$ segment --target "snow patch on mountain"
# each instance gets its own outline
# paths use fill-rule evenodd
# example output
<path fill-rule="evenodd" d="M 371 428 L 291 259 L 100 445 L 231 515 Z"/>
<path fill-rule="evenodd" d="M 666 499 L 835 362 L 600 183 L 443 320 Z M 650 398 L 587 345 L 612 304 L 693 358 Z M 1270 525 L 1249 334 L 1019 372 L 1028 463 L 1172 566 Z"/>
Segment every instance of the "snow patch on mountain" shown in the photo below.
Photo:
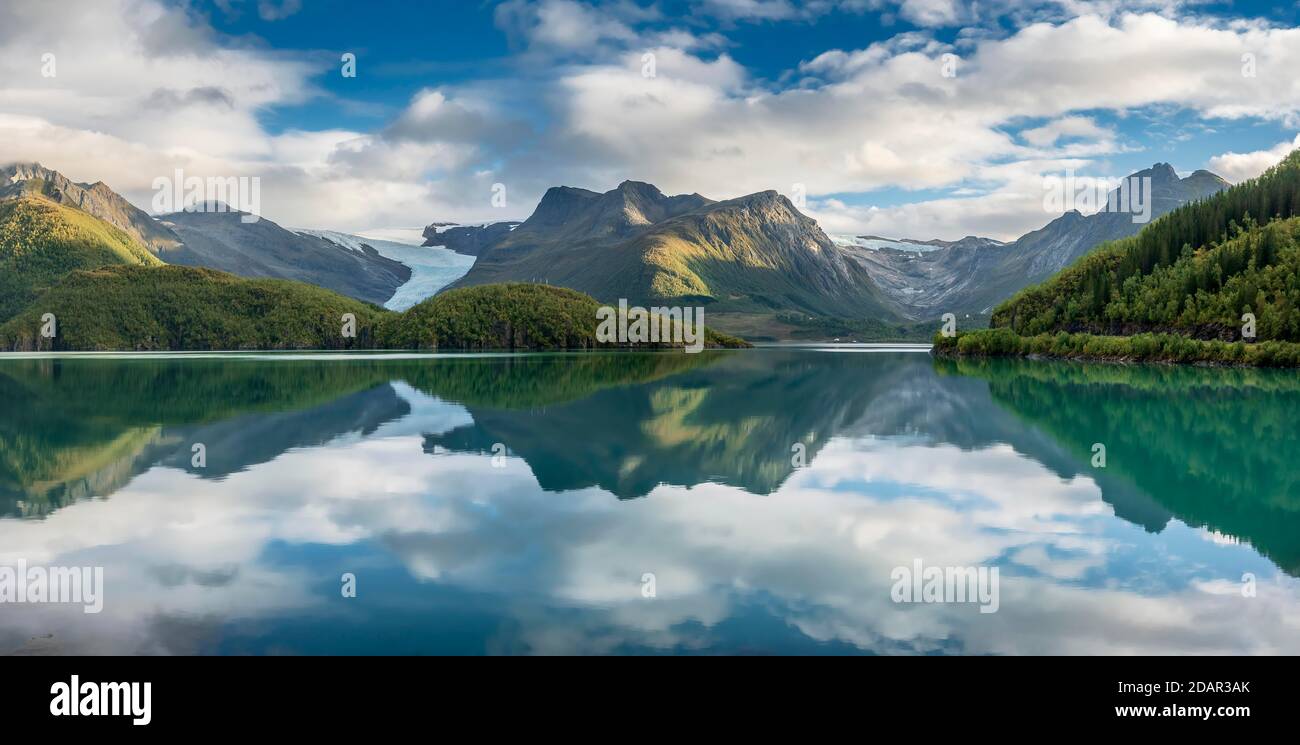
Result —
<path fill-rule="evenodd" d="M 879 250 L 884 248 L 914 252 L 920 252 L 937 250 L 942 247 L 908 240 L 898 240 L 875 237 L 848 235 L 831 235 L 830 237 L 835 244 L 844 247 L 855 247 L 870 250 Z"/>

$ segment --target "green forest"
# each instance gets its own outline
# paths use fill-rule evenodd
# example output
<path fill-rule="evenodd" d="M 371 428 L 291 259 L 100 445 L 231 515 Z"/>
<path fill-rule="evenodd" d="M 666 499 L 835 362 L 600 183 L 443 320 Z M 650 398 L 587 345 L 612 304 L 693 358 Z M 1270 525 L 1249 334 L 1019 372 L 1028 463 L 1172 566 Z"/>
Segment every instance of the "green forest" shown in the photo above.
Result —
<path fill-rule="evenodd" d="M 1300 341 L 1300 280 L 1298 248 L 1300 204 L 1300 150 L 1260 177 L 1174 211 L 1153 222 L 1135 236 L 1104 245 L 1043 284 L 1024 290 L 995 309 L 990 327 L 1004 327 L 1026 336 L 1059 331 L 1120 335 L 1148 332 L 1173 332 L 1201 339 L 1241 340 L 1244 313 L 1256 315 L 1256 339 Z"/>

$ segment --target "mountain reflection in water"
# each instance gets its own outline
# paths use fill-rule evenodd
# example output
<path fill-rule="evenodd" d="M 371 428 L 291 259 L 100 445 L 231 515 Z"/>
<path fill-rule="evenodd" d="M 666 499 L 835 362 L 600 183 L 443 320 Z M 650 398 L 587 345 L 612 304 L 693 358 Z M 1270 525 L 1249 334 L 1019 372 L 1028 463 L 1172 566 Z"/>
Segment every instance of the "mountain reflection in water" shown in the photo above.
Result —
<path fill-rule="evenodd" d="M 950 362 L 919 354 L 769 348 L 735 352 L 435 357 L 38 358 L 0 359 L 0 564 L 103 565 L 107 580 L 105 611 L 94 617 L 64 606 L 0 606 L 0 652 L 31 649 L 31 639 L 52 634 L 55 651 L 141 653 L 911 653 L 1300 652 L 1300 438 L 1284 419 L 1300 405 L 1300 382 L 1283 371 L 1089 365 L 1027 361 Z M 982 616 L 974 605 L 896 604 L 890 600 L 891 570 L 917 560 L 936 566 L 998 566 L 1002 576 L 999 612 Z M 358 598 L 340 597 L 343 573 L 358 577 Z M 1107 468 L 1090 465 L 1094 442 L 1106 446 Z M 655 598 L 641 596 L 645 574 L 655 575 Z M 196 442 L 206 448 L 206 468 L 191 463 Z M 1256 578 L 1255 597 L 1242 597 L 1245 574 Z"/>

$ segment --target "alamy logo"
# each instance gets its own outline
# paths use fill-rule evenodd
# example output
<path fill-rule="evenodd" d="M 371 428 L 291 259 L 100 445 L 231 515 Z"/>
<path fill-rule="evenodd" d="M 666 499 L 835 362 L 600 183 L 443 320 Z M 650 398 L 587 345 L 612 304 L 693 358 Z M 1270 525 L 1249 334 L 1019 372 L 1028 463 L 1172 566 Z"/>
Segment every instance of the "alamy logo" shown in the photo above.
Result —
<path fill-rule="evenodd" d="M 635 306 L 629 308 L 627 299 L 620 299 L 618 307 L 602 306 L 596 310 L 596 317 L 599 322 L 596 332 L 597 341 L 601 343 L 649 343 L 670 342 L 684 344 L 686 353 L 697 353 L 702 350 L 704 342 L 704 309 L 700 307 L 653 307 L 648 309 Z"/>
<path fill-rule="evenodd" d="M 85 614 L 97 614 L 103 610 L 103 567 L 28 567 L 25 562 L 20 561 L 17 566 L 0 566 L 0 606 L 7 603 L 24 604 L 81 604 Z"/>
<path fill-rule="evenodd" d="M 151 683 L 136 683 L 80 682 L 79 676 L 72 674 L 70 682 L 57 682 L 51 686 L 50 692 L 53 696 L 50 705 L 51 716 L 129 716 L 133 718 L 132 725 L 147 726 L 151 721 Z"/>
<path fill-rule="evenodd" d="M 997 567 L 973 566 L 925 567 L 920 559 L 915 559 L 912 566 L 899 566 L 894 568 L 890 576 L 894 583 L 891 589 L 891 599 L 897 603 L 979 603 L 981 613 L 996 613 L 999 607 L 999 571 Z"/>
<path fill-rule="evenodd" d="M 181 169 L 175 169 L 173 177 L 160 176 L 153 179 L 152 186 L 155 193 L 150 205 L 155 215 L 180 211 L 193 212 L 243 212 L 240 218 L 242 223 L 257 223 L 260 219 L 261 208 L 260 193 L 260 177 L 209 177 L 205 179 L 195 176 L 186 177 Z"/>

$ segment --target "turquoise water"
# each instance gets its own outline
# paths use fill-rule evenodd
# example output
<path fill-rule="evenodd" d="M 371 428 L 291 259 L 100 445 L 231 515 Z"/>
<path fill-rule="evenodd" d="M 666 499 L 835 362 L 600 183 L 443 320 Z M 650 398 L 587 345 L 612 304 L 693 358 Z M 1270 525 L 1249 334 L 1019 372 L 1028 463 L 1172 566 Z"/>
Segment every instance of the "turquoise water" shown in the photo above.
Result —
<path fill-rule="evenodd" d="M 536 654 L 876 653 L 909 654 L 1299 653 L 1300 640 L 1300 438 L 1292 421 L 1300 405 L 1300 382 L 1290 372 L 1081 365 L 1045 362 L 952 363 L 914 352 L 810 347 L 703 353 L 405 357 L 244 356 L 1 358 L 0 376 L 0 565 L 103 566 L 104 612 L 68 605 L 0 604 L 0 653 L 277 654 L 381 653 Z M 891 595 L 896 570 L 923 566 L 996 568 L 1000 577 L 996 613 L 969 602 L 899 603 Z M 343 597 L 344 575 L 355 578 L 356 597 Z M 1096 444 L 1105 445 L 1105 467 L 1094 465 Z M 206 452 L 203 468 L 193 463 L 196 443 Z"/>

